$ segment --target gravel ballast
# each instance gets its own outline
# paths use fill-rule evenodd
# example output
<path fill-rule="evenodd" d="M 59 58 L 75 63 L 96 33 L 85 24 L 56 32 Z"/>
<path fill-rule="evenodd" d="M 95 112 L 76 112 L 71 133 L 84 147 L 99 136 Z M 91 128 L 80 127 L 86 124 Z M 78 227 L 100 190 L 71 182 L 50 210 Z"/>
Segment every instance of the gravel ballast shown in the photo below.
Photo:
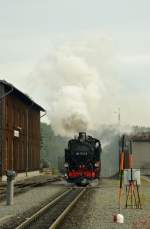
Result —
<path fill-rule="evenodd" d="M 30 217 L 32 212 L 41 206 L 46 201 L 51 200 L 55 197 L 60 193 L 64 192 L 66 189 L 65 187 L 61 186 L 52 185 L 49 185 L 45 186 L 34 188 L 24 193 L 14 197 L 14 202 L 13 206 L 8 206 L 6 205 L 6 201 L 1 202 L 0 205 L 0 228 L 4 228 L 2 226 L 5 220 L 4 220 L 6 217 L 7 221 L 14 218 L 20 220 Z M 10 224 L 5 222 L 6 226 Z M 14 228 L 10 226 L 5 228 Z"/>
<path fill-rule="evenodd" d="M 116 229 L 114 228 L 128 229 L 132 228 L 137 229 L 149 229 L 150 227 L 150 183 L 143 181 L 140 192 L 142 204 L 142 209 L 130 209 L 132 208 L 124 209 L 124 199 L 122 202 L 121 214 L 123 214 L 124 218 L 124 224 L 117 224 L 113 222 L 113 216 L 119 213 L 118 204 L 119 181 L 115 180 L 109 180 L 105 179 L 107 180 L 103 180 L 99 188 L 90 188 L 77 204 L 73 210 L 69 213 L 60 227 L 62 229 L 78 228 L 83 229 Z"/>

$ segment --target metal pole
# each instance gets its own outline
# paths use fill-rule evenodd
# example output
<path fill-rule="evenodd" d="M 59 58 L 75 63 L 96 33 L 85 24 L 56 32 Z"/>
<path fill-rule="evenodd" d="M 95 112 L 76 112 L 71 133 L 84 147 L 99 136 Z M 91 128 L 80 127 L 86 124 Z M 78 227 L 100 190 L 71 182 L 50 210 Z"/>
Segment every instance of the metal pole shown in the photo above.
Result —
<path fill-rule="evenodd" d="M 120 129 L 121 119 L 120 110 L 120 106 L 118 109 L 118 119 L 119 131 L 119 138 L 120 136 Z"/>
<path fill-rule="evenodd" d="M 13 205 L 14 190 L 14 180 L 13 180 L 9 178 L 7 180 L 7 198 L 6 202 L 7 200 L 7 205 Z"/>
<path fill-rule="evenodd" d="M 119 157 L 120 159 L 120 154 L 121 144 L 121 140 L 120 127 L 120 108 L 118 108 L 118 126 L 119 130 L 118 143 L 118 151 Z M 119 166 L 120 166 L 120 162 L 119 161 Z M 119 168 L 120 171 L 120 167 Z M 123 152 L 123 151 L 122 150 L 122 152 Z"/>
<path fill-rule="evenodd" d="M 29 151 L 28 142 L 28 119 L 29 113 L 29 109 L 26 110 L 27 122 L 27 135 L 26 133 L 27 139 L 26 138 L 27 142 L 27 152 L 26 161 L 27 159 L 26 164 L 26 175 L 27 177 L 28 167 L 28 155 Z"/>
<path fill-rule="evenodd" d="M 6 204 L 9 205 L 13 205 L 14 193 L 14 183 L 15 175 L 15 171 L 11 170 L 8 170 L 6 174 L 7 176 L 7 189 L 6 200 Z"/>

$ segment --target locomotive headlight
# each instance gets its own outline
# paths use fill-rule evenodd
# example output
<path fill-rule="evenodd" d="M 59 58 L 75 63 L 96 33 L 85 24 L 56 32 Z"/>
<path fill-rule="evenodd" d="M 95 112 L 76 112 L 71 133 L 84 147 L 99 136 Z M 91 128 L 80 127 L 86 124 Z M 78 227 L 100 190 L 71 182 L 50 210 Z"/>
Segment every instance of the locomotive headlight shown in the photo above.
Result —
<path fill-rule="evenodd" d="M 100 147 L 99 146 L 99 142 L 96 142 L 95 147 L 96 148 Z"/>
<path fill-rule="evenodd" d="M 95 164 L 95 168 L 96 166 L 98 168 L 99 166 L 99 162 L 96 162 Z"/>
<path fill-rule="evenodd" d="M 69 166 L 69 165 L 66 161 L 64 164 L 65 169 L 66 168 L 70 167 Z"/>

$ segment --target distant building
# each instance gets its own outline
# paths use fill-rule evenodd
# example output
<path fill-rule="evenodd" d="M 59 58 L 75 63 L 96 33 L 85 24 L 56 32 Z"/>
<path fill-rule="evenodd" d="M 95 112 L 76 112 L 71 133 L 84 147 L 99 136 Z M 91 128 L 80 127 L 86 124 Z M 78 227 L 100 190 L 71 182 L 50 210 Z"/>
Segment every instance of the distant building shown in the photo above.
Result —
<path fill-rule="evenodd" d="M 150 133 L 148 132 L 138 133 L 134 135 L 125 135 L 121 136 L 121 139 L 120 144 L 121 142 L 120 152 L 122 152 L 121 147 L 122 149 L 122 142 L 123 144 L 123 150 L 125 153 L 124 169 L 125 168 L 130 168 L 130 166 L 135 169 L 140 169 L 142 175 L 150 175 Z M 132 160 L 130 163 L 129 155 L 132 155 Z M 124 141 L 123 139 L 124 137 Z"/>
<path fill-rule="evenodd" d="M 41 106 L 37 104 L 30 98 L 12 85 L 4 80 L 0 80 L 0 176 L 4 175 L 8 169 L 12 169 L 18 173 L 39 170 L 40 166 L 40 111 L 45 111 Z"/>

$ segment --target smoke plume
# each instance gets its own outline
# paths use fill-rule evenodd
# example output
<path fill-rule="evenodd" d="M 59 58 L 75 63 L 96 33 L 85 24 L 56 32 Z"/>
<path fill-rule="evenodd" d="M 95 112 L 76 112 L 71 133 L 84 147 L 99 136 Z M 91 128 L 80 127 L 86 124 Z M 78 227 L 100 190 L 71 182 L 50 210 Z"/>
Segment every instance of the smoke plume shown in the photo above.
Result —
<path fill-rule="evenodd" d="M 64 136 L 73 136 L 77 131 L 97 130 L 101 124 L 109 124 L 117 121 L 117 116 L 113 114 L 118 105 L 117 103 L 119 91 L 119 83 L 116 76 L 114 66 L 115 67 L 113 50 L 111 42 L 109 38 L 95 34 L 96 35 L 83 37 L 78 40 L 69 42 L 54 48 L 50 50 L 50 53 L 47 58 L 40 62 L 36 69 L 36 74 L 32 75 L 32 79 L 36 82 L 36 90 L 34 90 L 41 98 L 40 103 L 44 104 L 48 112 L 48 116 L 56 135 L 58 134 Z M 34 93 L 32 88 L 32 94 Z"/>

